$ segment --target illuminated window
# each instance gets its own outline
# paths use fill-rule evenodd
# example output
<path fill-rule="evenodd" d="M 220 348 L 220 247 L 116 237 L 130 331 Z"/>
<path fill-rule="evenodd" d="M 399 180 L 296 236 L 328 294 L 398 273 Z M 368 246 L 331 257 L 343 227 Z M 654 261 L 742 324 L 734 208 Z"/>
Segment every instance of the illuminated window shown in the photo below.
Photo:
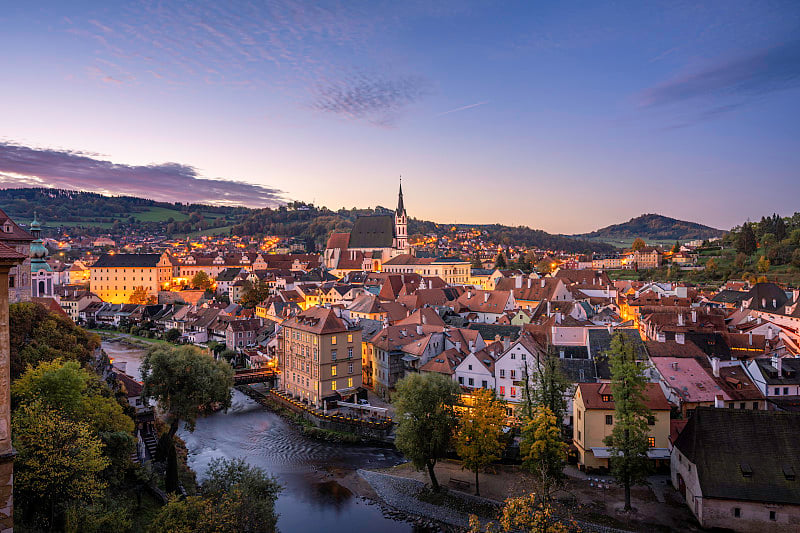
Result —
<path fill-rule="evenodd" d="M 348 387 L 353 387 L 353 378 L 348 378 Z"/>
<path fill-rule="evenodd" d="M 605 395 L 601 395 L 601 400 L 604 402 L 610 402 L 611 400 L 611 395 L 607 395 L 603 394 Z"/>
<path fill-rule="evenodd" d="M 511 397 L 516 397 L 516 387 L 511 387 L 510 389 L 510 393 Z"/>
<path fill-rule="evenodd" d="M 334 364 L 331 368 L 331 375 L 333 376 L 337 376 L 337 366 L 335 365 Z"/>
<path fill-rule="evenodd" d="M 651 447 L 655 447 L 655 438 L 653 437 L 648 437 L 648 445 Z"/>
<path fill-rule="evenodd" d="M 500 395 L 503 396 L 505 395 L 505 386 L 500 386 Z"/>
<path fill-rule="evenodd" d="M 337 338 L 336 336 L 332 336 L 331 339 L 331 343 L 332 345 L 336 345 L 337 343 Z"/>
<path fill-rule="evenodd" d="M 347 342 L 353 342 L 353 336 L 352 334 L 348 334 L 347 337 Z"/>
<path fill-rule="evenodd" d="M 337 384 L 336 380 L 332 380 L 334 381 L 331 381 L 331 390 L 334 391 L 337 389 Z"/>

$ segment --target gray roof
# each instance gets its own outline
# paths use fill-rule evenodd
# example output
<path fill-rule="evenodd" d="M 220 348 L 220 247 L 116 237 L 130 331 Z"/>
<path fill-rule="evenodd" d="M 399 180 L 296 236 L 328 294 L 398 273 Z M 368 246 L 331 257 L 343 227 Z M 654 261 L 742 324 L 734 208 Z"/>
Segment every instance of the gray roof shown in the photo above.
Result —
<path fill-rule="evenodd" d="M 781 358 L 782 375 L 778 377 L 778 372 L 773 366 L 770 359 L 756 359 L 755 362 L 767 385 L 795 385 L 800 384 L 800 359 L 794 358 Z"/>
<path fill-rule="evenodd" d="M 481 337 L 488 342 L 492 342 L 498 334 L 501 337 L 509 337 L 512 342 L 516 340 L 519 336 L 521 331 L 521 326 L 509 325 L 501 325 L 478 323 L 470 323 L 467 329 L 476 330 L 480 333 Z"/>
<path fill-rule="evenodd" d="M 740 302 L 748 297 L 748 292 L 727 289 L 723 289 L 711 298 L 711 301 L 719 303 L 739 304 Z"/>
<path fill-rule="evenodd" d="M 394 241 L 394 217 L 390 215 L 375 215 L 371 216 L 361 216 L 357 218 L 350 233 L 349 248 L 389 248 L 393 247 Z"/>
<path fill-rule="evenodd" d="M 92 266 L 92 268 L 124 268 L 128 267 L 143 268 L 152 268 L 156 266 L 161 257 L 161 254 L 103 254 Z"/>
<path fill-rule="evenodd" d="M 698 407 L 675 442 L 675 447 L 695 465 L 703 497 L 800 505 L 800 439 L 796 439 L 800 431 L 800 414 L 769 411 Z M 748 477 L 743 473 L 748 471 L 752 472 Z"/>
<path fill-rule="evenodd" d="M 621 332 L 626 338 L 626 339 L 634 344 L 636 351 L 638 360 L 647 360 L 648 358 L 646 350 L 638 329 L 614 329 L 612 334 L 606 329 L 588 329 L 589 355 L 593 358 L 597 358 L 610 349 L 611 340 L 613 333 Z"/>

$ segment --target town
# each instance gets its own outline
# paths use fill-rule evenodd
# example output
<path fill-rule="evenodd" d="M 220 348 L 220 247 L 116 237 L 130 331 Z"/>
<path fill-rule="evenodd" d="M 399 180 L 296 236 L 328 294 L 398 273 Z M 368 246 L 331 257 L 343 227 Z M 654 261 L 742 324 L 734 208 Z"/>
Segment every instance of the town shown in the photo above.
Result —
<path fill-rule="evenodd" d="M 44 238 L 39 218 L 23 223 L 0 212 L 0 247 L 8 289 L 7 306 L 30 302 L 108 340 L 143 342 L 145 346 L 187 346 L 229 368 L 237 389 L 266 406 L 302 420 L 307 434 L 337 439 L 354 447 L 376 442 L 398 447 L 436 490 L 441 482 L 451 493 L 484 494 L 500 501 L 517 493 L 493 473 L 497 467 L 527 471 L 531 477 L 523 492 L 538 492 L 537 506 L 557 505 L 559 494 L 577 484 L 588 490 L 583 506 L 603 493 L 604 505 L 594 513 L 615 516 L 614 526 L 635 531 L 648 526 L 713 528 L 792 531 L 800 518 L 800 494 L 794 475 L 800 467 L 794 436 L 800 429 L 800 290 L 771 282 L 768 275 L 700 284 L 649 277 L 668 268 L 708 271 L 716 268 L 706 252 L 731 247 L 754 255 L 757 235 L 765 262 L 770 239 L 776 247 L 797 237 L 791 219 L 765 219 L 759 224 L 745 224 L 735 235 L 654 247 L 639 239 L 619 253 L 584 254 L 485 243 L 479 230 L 458 230 L 449 238 L 409 239 L 408 215 L 401 185 L 394 213 L 358 216 L 349 232 L 331 232 L 322 251 L 279 236 L 256 240 L 217 235 L 183 240 L 122 235 L 71 238 L 63 233 Z M 169 411 L 123 363 L 112 358 L 97 368 L 125 394 L 136 414 L 134 463 L 146 464 L 159 458 L 158 418 Z M 409 413 L 438 407 L 414 404 L 414 393 L 451 406 L 458 423 L 443 417 L 436 426 L 410 426 Z M 436 452 L 420 453 L 414 439 L 437 439 Z M 494 443 L 477 444 L 469 429 L 494 436 Z M 577 513 L 573 519 L 592 529 L 591 513 Z M 545 442 L 552 446 L 550 452 L 532 452 Z M 539 435 L 552 429 L 551 442 Z"/>

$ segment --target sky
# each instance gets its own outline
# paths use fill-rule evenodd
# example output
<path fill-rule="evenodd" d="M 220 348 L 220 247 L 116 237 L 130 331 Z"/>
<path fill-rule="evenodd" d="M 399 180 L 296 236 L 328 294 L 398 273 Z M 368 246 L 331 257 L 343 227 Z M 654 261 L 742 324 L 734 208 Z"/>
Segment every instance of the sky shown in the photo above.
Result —
<path fill-rule="evenodd" d="M 409 216 L 445 223 L 496 223 L 524 225 L 555 233 L 581 233 L 651 212 L 725 228 L 775 212 L 786 215 L 800 210 L 800 2 L 790 1 L 627 2 L 319 1 L 139 1 L 131 2 L 3 2 L 0 23 L 0 187 L 49 186 L 160 199 L 263 207 L 297 199 L 333 208 L 395 206 L 400 175 Z"/>

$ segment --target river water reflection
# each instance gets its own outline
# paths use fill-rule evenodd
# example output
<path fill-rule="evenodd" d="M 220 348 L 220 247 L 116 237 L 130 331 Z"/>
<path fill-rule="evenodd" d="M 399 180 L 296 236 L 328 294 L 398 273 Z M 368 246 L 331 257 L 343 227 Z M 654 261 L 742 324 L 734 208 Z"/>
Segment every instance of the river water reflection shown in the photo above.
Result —
<path fill-rule="evenodd" d="M 357 468 L 378 468 L 396 465 L 403 460 L 394 449 L 376 447 L 339 445 L 307 439 L 285 420 L 234 389 L 232 407 L 227 413 L 221 412 L 199 419 L 194 432 L 190 433 L 182 428 L 179 433 L 187 445 L 189 465 L 202 480 L 211 460 L 220 457 L 239 457 L 275 476 L 284 487 L 276 504 L 279 530 L 284 533 L 322 531 L 328 533 L 385 532 L 390 533 L 415 531 L 410 523 L 397 521 L 385 516 L 379 507 L 353 494 L 339 482 L 346 478 L 352 479 Z M 138 377 L 138 364 L 145 350 L 133 349 L 122 344 L 105 342 L 102 347 L 116 360 L 125 360 L 128 365 L 127 372 Z"/>

